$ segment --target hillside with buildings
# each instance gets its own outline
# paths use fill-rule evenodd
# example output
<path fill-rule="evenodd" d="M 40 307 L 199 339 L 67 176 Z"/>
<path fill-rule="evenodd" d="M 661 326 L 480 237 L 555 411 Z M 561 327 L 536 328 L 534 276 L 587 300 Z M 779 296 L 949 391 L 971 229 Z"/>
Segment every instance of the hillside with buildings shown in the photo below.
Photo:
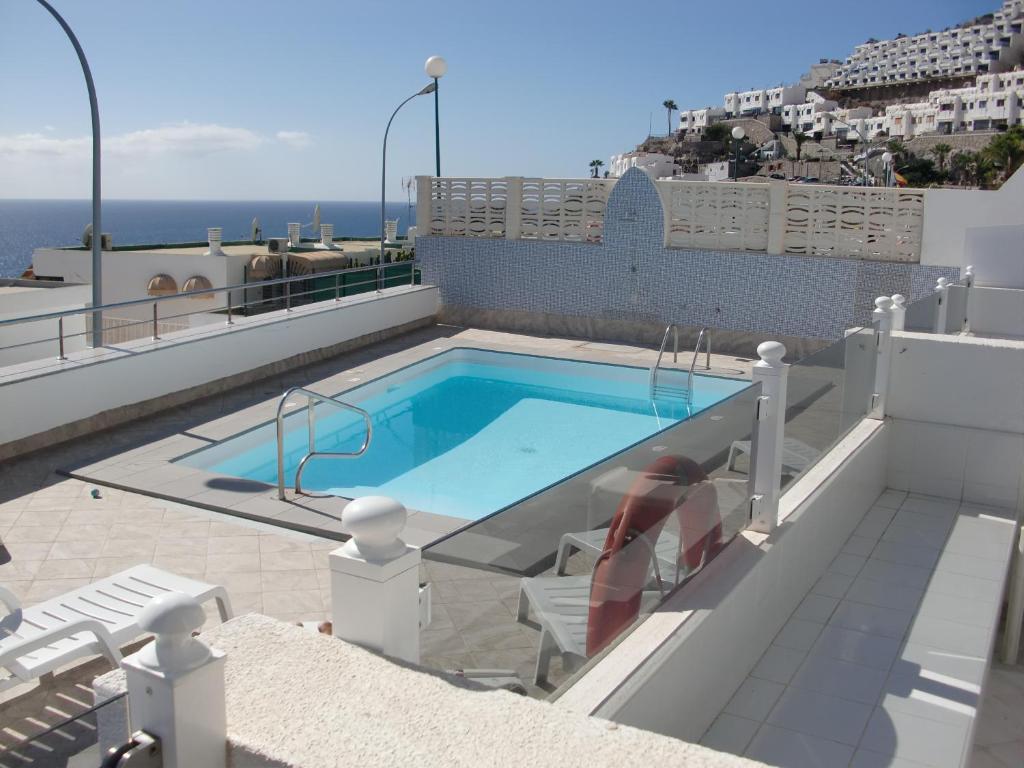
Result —
<path fill-rule="evenodd" d="M 808 176 L 808 163 L 817 161 L 817 177 L 825 178 L 821 163 L 830 163 L 831 180 L 857 183 L 884 175 L 880 159 L 887 147 L 895 150 L 896 163 L 908 161 L 916 151 L 941 155 L 936 171 L 943 173 L 945 162 L 956 154 L 968 154 L 964 162 L 976 163 L 974 155 L 987 147 L 994 137 L 1024 123 L 1024 0 L 1005 0 L 997 11 L 941 31 L 864 42 L 843 60 L 820 59 L 794 84 L 725 93 L 722 105 L 680 109 L 678 131 L 665 137 L 649 137 L 633 151 L 611 157 L 610 175 L 617 176 L 637 165 L 657 176 L 712 179 L 723 176 L 719 167 L 726 162 L 728 177 L 777 173 Z M 1009 175 L 996 156 L 991 176 Z"/>

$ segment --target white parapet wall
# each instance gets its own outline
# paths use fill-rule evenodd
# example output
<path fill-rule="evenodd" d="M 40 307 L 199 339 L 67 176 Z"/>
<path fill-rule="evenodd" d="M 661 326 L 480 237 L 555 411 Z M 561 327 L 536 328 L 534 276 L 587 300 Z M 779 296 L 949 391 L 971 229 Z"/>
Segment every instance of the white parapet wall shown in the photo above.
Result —
<path fill-rule="evenodd" d="M 1024 487 L 1024 341 L 901 332 L 893 334 L 891 374 L 886 406 L 893 428 L 888 482 L 892 488 L 1021 511 Z"/>
<path fill-rule="evenodd" d="M 226 705 L 229 764 L 235 768 L 321 768 L 325 766 L 413 766 L 431 768 L 502 766 L 506 768 L 585 768 L 626 765 L 641 759 L 650 765 L 695 768 L 757 768 L 762 763 L 571 712 L 507 691 L 486 689 L 462 678 L 434 673 L 386 659 L 354 645 L 252 613 L 202 632 L 205 643 L 226 653 Z M 124 689 L 124 671 L 116 670 L 97 679 L 97 686 L 107 694 Z"/>
<path fill-rule="evenodd" d="M 386 335 L 389 330 L 431 320 L 438 308 L 437 290 L 432 285 L 384 289 L 380 294 L 369 293 L 243 318 L 235 318 L 233 325 L 221 324 L 169 334 L 158 340 L 139 340 L 97 349 L 86 349 L 69 355 L 67 360 L 36 361 L 0 369 L 0 456 L 15 442 L 122 408 L 190 390 L 324 349 L 330 349 L 357 339 Z"/>
<path fill-rule="evenodd" d="M 969 313 L 970 329 L 972 333 L 990 336 L 1024 338 L 1024 282 L 1020 289 L 988 287 L 975 285 L 971 290 Z M 1024 246 L 1024 227 L 1021 227 L 1020 240 Z M 1024 273 L 1024 259 L 1020 267 Z"/>
<path fill-rule="evenodd" d="M 1006 246 L 1013 248 L 1018 259 L 1024 258 L 1021 242 L 1005 241 L 998 236 L 968 235 L 975 230 L 1024 225 L 1024 168 L 1021 168 L 997 190 L 989 191 L 981 190 L 925 189 L 925 211 L 923 232 L 921 242 L 921 264 L 963 267 L 973 263 L 979 275 L 979 284 L 1003 285 L 989 280 L 985 275 L 992 272 L 989 262 L 999 266 L 999 271 L 1012 266 L 1001 251 Z"/>
<path fill-rule="evenodd" d="M 793 610 L 836 555 L 885 486 L 889 426 L 880 421 L 864 419 L 833 450 L 787 489 L 780 501 L 780 525 L 771 536 L 745 531 L 738 535 L 720 555 L 605 656 L 558 699 L 555 705 L 688 740 L 699 740 L 767 648 Z"/>

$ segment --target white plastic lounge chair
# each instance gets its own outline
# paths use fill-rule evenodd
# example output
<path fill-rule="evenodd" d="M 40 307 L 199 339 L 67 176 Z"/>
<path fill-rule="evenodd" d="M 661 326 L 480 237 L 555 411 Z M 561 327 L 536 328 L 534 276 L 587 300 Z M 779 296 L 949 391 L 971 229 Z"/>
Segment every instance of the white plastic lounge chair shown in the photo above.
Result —
<path fill-rule="evenodd" d="M 794 474 L 802 471 L 815 462 L 821 454 L 821 451 L 795 438 L 784 438 L 782 463 L 784 467 L 791 470 Z M 728 456 L 727 468 L 732 471 L 737 454 L 749 454 L 751 449 L 751 441 L 733 441 Z"/>
<path fill-rule="evenodd" d="M 215 599 L 223 622 L 232 616 L 229 596 L 224 588 L 176 575 L 148 565 L 140 565 L 25 609 L 12 592 L 0 586 L 0 600 L 9 612 L 0 621 L 0 667 L 9 671 L 11 676 L 0 680 L 0 690 L 35 679 L 79 658 L 100 654 L 116 666 L 121 660 L 120 648 L 143 634 L 136 622 L 138 614 L 151 598 L 163 593 L 173 591 L 185 593 L 202 603 Z"/>

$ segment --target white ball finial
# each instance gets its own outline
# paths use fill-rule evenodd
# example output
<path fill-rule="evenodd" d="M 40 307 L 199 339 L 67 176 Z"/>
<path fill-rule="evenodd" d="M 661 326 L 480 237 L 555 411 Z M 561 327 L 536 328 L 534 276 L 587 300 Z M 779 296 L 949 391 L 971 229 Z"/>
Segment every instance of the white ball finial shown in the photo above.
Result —
<path fill-rule="evenodd" d="M 786 348 L 782 343 L 774 341 L 766 341 L 757 346 L 757 353 L 761 360 L 762 364 L 774 367 L 780 365 L 782 360 L 786 353 Z"/>
<path fill-rule="evenodd" d="M 947 278 L 943 277 L 939 277 L 937 280 L 937 288 L 943 288 L 947 286 L 949 282 Z"/>
<path fill-rule="evenodd" d="M 425 63 L 425 72 L 429 78 L 437 79 L 445 75 L 447 71 L 447 64 L 444 58 L 435 55 L 428 58 Z"/>
<path fill-rule="evenodd" d="M 974 268 L 973 265 L 967 265 L 965 268 L 964 272 L 965 276 L 973 276 L 974 272 Z"/>
<path fill-rule="evenodd" d="M 406 524 L 408 514 L 406 508 L 395 499 L 383 496 L 365 496 L 350 502 L 342 511 L 342 523 L 352 537 L 343 547 L 349 554 L 368 560 L 382 560 L 402 554 L 405 550 L 405 545 L 400 536 Z"/>
<path fill-rule="evenodd" d="M 139 612 L 138 625 L 143 631 L 154 633 L 156 640 L 139 652 L 139 660 L 143 666 L 169 673 L 181 673 L 199 666 L 210 658 L 210 649 L 203 643 L 192 637 L 192 632 L 199 629 L 205 621 L 206 617 L 202 607 L 195 598 L 180 592 L 166 592 L 151 599 Z"/>
<path fill-rule="evenodd" d="M 896 293 L 891 297 L 893 309 L 894 308 L 900 309 L 905 307 L 906 298 L 901 294 Z"/>
<path fill-rule="evenodd" d="M 892 308 L 893 304 L 893 299 L 886 296 L 880 296 L 875 299 L 874 303 L 877 310 L 884 312 Z"/>

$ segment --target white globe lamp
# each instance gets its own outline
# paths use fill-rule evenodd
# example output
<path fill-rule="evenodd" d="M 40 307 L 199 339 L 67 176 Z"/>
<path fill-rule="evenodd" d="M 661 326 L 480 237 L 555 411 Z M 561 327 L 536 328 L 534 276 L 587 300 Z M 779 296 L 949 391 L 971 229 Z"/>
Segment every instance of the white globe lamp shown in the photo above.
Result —
<path fill-rule="evenodd" d="M 424 69 L 428 77 L 435 79 L 443 77 L 447 71 L 447 65 L 446 60 L 442 57 L 434 55 L 430 57 L 426 60 Z"/>
<path fill-rule="evenodd" d="M 739 141 L 745 138 L 745 131 L 742 126 L 737 126 L 732 129 L 732 136 L 735 140 Z"/>

